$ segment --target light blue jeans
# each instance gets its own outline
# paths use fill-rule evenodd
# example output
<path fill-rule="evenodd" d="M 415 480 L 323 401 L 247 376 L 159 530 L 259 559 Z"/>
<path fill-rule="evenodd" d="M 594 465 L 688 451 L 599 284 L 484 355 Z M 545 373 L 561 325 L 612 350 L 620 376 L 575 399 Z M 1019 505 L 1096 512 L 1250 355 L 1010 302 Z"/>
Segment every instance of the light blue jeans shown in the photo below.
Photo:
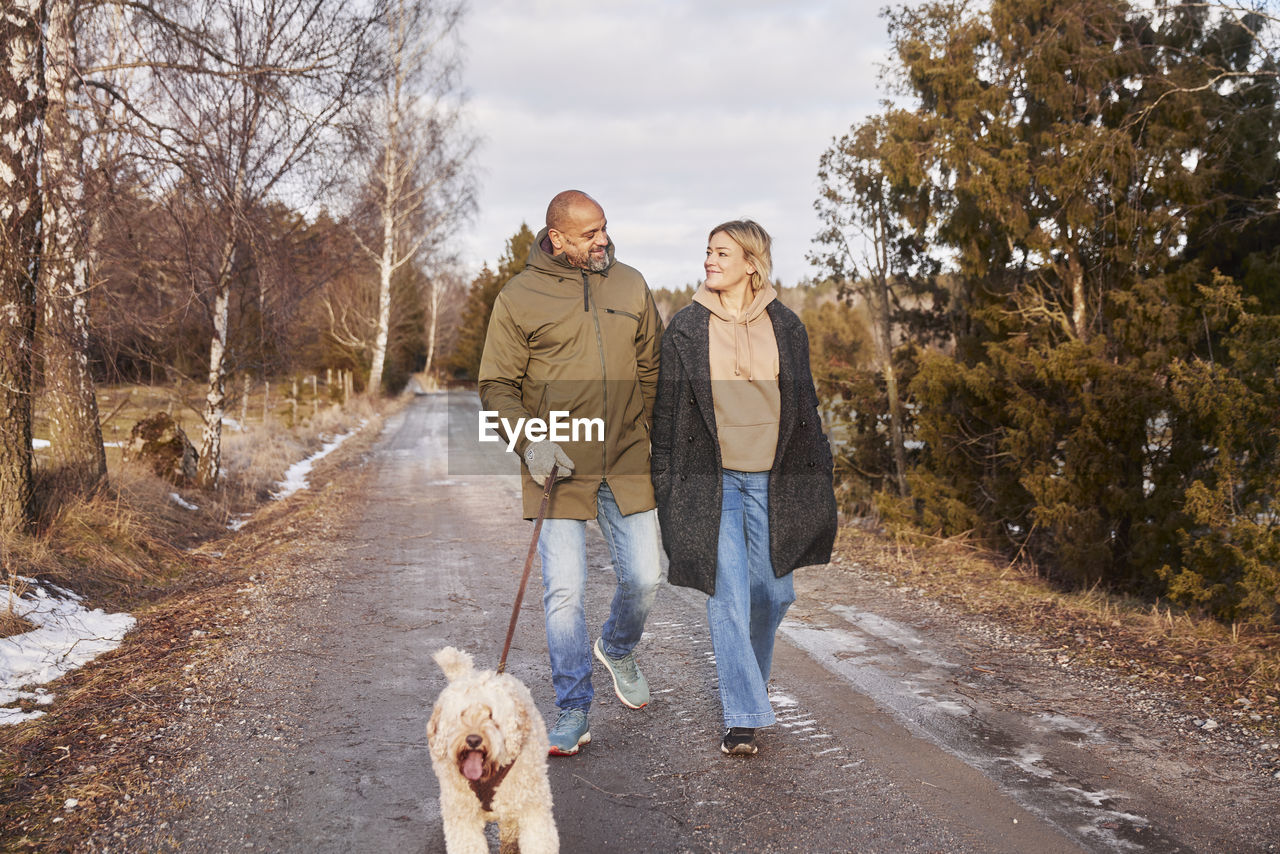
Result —
<path fill-rule="evenodd" d="M 557 708 L 588 710 L 594 696 L 591 680 L 593 656 L 585 618 L 585 591 L 588 572 L 585 547 L 586 521 L 567 519 L 544 519 L 537 546 L 542 566 L 547 639 Z M 660 580 L 659 542 L 656 509 L 623 516 L 609 487 L 602 483 L 597 496 L 597 520 L 612 557 L 617 583 L 609 614 L 601 631 L 605 653 L 616 658 L 628 654 L 638 644 Z"/>
<path fill-rule="evenodd" d="M 777 629 L 795 597 L 792 576 L 775 577 L 770 557 L 768 506 L 768 472 L 743 472 L 724 470 L 721 515 L 718 545 L 715 595 L 708 599 L 707 612 L 717 671 L 725 727 L 764 727 L 776 722 L 767 690 Z"/>

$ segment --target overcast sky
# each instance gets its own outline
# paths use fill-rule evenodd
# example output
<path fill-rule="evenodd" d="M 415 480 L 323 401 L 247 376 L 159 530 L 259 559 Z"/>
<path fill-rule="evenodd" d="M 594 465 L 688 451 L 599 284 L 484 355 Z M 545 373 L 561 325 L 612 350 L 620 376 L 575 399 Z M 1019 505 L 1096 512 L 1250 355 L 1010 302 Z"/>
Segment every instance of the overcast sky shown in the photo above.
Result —
<path fill-rule="evenodd" d="M 818 160 L 834 139 L 880 106 L 880 66 L 887 56 L 888 43 L 883 0 L 472 0 L 464 30 L 465 84 L 470 93 L 471 126 L 482 140 L 478 158 L 480 212 L 464 236 L 464 260 L 470 273 L 495 262 L 522 221 L 536 231 L 542 226 L 547 202 L 560 189 L 582 189 L 603 205 L 620 260 L 640 269 L 652 287 L 679 287 L 699 281 L 708 230 L 726 219 L 753 217 L 774 235 L 775 276 L 788 286 L 813 273 L 805 257 L 819 226 L 813 208 Z"/>

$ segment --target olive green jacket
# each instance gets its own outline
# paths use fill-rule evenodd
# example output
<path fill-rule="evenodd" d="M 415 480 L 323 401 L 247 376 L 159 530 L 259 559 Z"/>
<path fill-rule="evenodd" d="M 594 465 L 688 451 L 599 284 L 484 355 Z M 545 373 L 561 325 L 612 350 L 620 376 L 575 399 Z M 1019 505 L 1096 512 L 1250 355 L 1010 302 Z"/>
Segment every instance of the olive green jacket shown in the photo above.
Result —
<path fill-rule="evenodd" d="M 607 248 L 609 267 L 597 274 L 571 266 L 562 254 L 554 256 L 544 228 L 531 248 L 526 268 L 509 280 L 496 299 L 488 327 L 478 380 L 482 406 L 514 425 L 519 417 L 548 420 L 552 411 L 568 412 L 568 418 L 603 420 L 603 441 L 599 440 L 599 427 L 579 429 L 578 437 L 556 442 L 575 464 L 571 478 L 556 483 L 547 518 L 595 519 L 599 484 L 607 482 L 623 515 L 656 507 L 649 472 L 649 432 L 658 376 L 662 321 L 644 278 L 637 270 L 615 261 L 612 241 Z M 515 448 L 522 460 L 524 517 L 536 517 L 542 494 L 523 463 L 528 440 L 519 430 Z"/>

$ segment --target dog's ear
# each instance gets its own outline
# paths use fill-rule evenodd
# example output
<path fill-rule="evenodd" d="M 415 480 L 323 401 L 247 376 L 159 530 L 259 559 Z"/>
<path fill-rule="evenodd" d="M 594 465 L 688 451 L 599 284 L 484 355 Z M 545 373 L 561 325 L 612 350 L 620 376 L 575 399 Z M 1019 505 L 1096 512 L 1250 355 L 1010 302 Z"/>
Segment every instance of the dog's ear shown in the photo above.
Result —
<path fill-rule="evenodd" d="M 473 661 L 470 655 L 453 647 L 445 647 L 434 654 L 434 659 L 444 672 L 449 681 L 453 681 L 472 672 L 473 668 Z"/>
<path fill-rule="evenodd" d="M 513 696 L 515 710 L 514 715 L 516 728 L 514 733 L 504 733 L 507 743 L 507 749 L 513 758 L 523 750 L 525 740 L 530 728 L 530 718 L 527 708 L 518 696 Z"/>
<path fill-rule="evenodd" d="M 441 708 L 438 704 L 434 709 L 427 725 L 426 730 L 430 752 L 435 753 L 436 736 L 437 736 L 441 714 Z"/>

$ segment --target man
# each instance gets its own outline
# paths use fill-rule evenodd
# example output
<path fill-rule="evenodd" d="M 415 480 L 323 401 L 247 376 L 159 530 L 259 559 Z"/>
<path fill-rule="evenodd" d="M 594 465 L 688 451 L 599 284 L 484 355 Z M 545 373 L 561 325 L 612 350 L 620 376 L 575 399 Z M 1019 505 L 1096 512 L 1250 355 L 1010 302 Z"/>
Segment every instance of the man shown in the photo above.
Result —
<path fill-rule="evenodd" d="M 649 701 L 649 688 L 633 656 L 661 577 L 654 493 L 649 476 L 649 427 L 656 390 L 662 322 L 646 283 L 638 271 L 615 261 L 603 208 L 584 192 L 569 190 L 554 196 L 524 269 L 505 285 L 493 307 L 479 373 L 479 388 L 483 406 L 513 425 L 521 418 L 598 419 L 602 429 L 577 431 L 565 442 L 520 433 L 514 445 L 522 460 L 524 517 L 536 518 L 543 487 L 555 464 L 558 477 L 537 545 L 542 564 L 547 639 L 559 715 L 550 732 L 550 755 L 572 755 L 591 740 L 586 716 L 593 698 L 591 653 L 609 670 L 617 697 L 629 708 L 641 708 Z M 617 583 L 609 615 L 594 646 L 588 636 L 584 607 L 586 580 L 585 528 L 588 519 L 597 519 L 612 556 Z"/>

